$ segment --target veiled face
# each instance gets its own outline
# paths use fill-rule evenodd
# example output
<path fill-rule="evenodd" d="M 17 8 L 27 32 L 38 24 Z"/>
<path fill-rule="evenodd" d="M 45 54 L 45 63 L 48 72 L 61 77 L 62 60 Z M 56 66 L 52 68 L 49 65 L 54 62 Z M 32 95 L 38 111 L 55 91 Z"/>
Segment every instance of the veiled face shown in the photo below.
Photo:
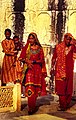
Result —
<path fill-rule="evenodd" d="M 72 37 L 71 37 L 67 35 L 66 35 L 64 39 L 65 43 L 66 46 L 70 46 L 71 45 Z"/>

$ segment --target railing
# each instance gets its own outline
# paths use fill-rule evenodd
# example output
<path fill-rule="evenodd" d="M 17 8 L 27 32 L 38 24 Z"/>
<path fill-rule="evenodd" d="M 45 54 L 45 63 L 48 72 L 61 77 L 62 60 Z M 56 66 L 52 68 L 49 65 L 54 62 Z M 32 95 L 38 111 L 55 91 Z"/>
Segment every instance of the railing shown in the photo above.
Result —
<path fill-rule="evenodd" d="M 14 112 L 12 111 L 20 111 L 21 109 L 21 85 L 18 83 L 14 84 L 16 85 L 10 86 L 0 86 L 0 112 L 10 111 Z"/>

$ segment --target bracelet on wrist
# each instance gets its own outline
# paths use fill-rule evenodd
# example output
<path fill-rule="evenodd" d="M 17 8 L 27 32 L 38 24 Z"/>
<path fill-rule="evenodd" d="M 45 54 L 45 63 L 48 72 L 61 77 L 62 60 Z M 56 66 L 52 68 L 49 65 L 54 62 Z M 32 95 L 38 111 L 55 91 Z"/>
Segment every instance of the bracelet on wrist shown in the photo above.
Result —
<path fill-rule="evenodd" d="M 33 64 L 36 63 L 36 60 L 33 60 L 32 62 Z"/>

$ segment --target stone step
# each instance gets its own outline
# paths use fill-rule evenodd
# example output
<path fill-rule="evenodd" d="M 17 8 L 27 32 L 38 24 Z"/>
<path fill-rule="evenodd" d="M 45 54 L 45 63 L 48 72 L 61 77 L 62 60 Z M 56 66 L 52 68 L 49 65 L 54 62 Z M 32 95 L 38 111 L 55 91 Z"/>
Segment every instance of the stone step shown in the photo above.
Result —
<path fill-rule="evenodd" d="M 65 119 L 57 117 L 51 115 L 45 114 L 39 114 L 35 115 L 23 116 L 13 118 L 13 120 L 56 120 L 54 119 L 59 120 L 68 120 L 66 119 Z"/>

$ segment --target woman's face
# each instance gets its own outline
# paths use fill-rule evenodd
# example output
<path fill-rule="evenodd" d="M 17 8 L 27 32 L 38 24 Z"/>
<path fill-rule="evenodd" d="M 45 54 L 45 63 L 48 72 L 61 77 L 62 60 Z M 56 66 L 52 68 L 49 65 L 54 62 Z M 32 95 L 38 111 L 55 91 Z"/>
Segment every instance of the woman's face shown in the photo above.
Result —
<path fill-rule="evenodd" d="M 72 38 L 68 36 L 66 37 L 65 38 L 65 42 L 66 46 L 70 46 L 71 44 Z"/>
<path fill-rule="evenodd" d="M 35 42 L 35 38 L 31 35 L 30 34 L 29 41 L 32 46 Z"/>
<path fill-rule="evenodd" d="M 5 38 L 9 40 L 11 35 L 9 31 L 6 31 L 5 36 L 7 37 Z"/>
<path fill-rule="evenodd" d="M 19 38 L 14 38 L 14 43 L 18 43 L 19 42 Z"/>

